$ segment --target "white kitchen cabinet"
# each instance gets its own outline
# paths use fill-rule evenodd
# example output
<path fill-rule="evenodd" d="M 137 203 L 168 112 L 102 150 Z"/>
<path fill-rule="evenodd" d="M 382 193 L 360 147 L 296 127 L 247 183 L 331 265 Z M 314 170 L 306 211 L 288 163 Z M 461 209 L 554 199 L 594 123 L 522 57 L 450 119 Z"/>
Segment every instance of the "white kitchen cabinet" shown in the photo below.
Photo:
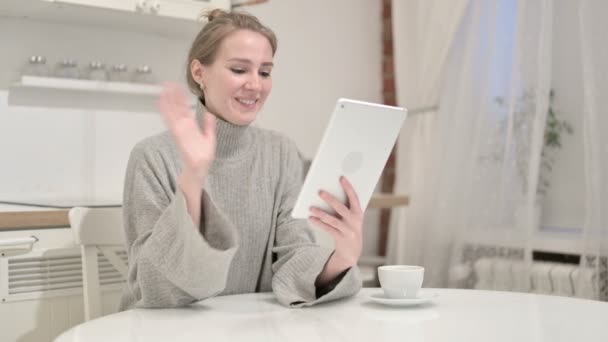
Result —
<path fill-rule="evenodd" d="M 41 0 L 44 1 L 67 5 L 96 7 L 102 9 L 135 12 L 148 15 L 198 21 L 201 14 L 214 8 L 229 9 L 231 0 Z"/>
<path fill-rule="evenodd" d="M 203 14 L 213 9 L 218 8 L 226 10 L 230 9 L 231 0 L 214 0 L 202 1 L 180 0 L 141 0 L 138 2 L 143 2 L 143 10 L 156 15 L 161 16 L 177 18 L 182 18 L 188 20 L 199 21 L 202 14 Z"/>
<path fill-rule="evenodd" d="M 52 3 L 60 6 L 62 5 L 67 6 L 71 5 L 76 6 L 84 6 L 97 8 L 109 10 L 115 10 L 131 12 L 137 10 L 136 5 L 144 1 L 132 0 L 36 0 L 39 2 L 43 2 Z"/>
<path fill-rule="evenodd" d="M 0 5 L 0 17 L 7 17 L 68 23 L 83 25 L 91 25 L 165 35 L 191 35 L 197 32 L 201 25 L 199 18 L 203 13 L 216 8 L 230 10 L 231 0 L 89 0 L 1 0 Z"/>

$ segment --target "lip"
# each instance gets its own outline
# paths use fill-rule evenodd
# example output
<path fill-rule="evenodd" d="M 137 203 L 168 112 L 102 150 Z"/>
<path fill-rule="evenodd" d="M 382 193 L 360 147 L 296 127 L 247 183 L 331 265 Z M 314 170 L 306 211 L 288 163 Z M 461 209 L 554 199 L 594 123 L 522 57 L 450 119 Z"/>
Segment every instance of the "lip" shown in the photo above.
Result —
<path fill-rule="evenodd" d="M 234 99 L 237 104 L 238 102 L 238 105 L 244 108 L 251 110 L 251 109 L 255 109 L 257 105 L 259 102 L 259 98 L 254 98 L 250 99 L 246 98 L 235 97 Z M 250 104 L 246 104 L 238 100 L 250 101 L 254 101 L 254 102 Z"/>

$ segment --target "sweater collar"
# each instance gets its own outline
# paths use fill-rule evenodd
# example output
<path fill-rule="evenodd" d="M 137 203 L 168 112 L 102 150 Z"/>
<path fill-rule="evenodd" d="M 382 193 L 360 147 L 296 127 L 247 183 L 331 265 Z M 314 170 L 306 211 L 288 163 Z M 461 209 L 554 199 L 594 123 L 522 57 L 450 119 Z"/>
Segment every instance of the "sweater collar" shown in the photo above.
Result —
<path fill-rule="evenodd" d="M 252 143 L 252 133 L 249 125 L 237 125 L 229 122 L 223 119 L 219 116 L 213 113 L 209 112 L 203 104 L 199 102 L 196 112 L 197 120 L 202 127 L 202 116 L 211 114 L 216 116 L 216 146 L 215 161 L 225 161 L 238 159 L 244 156 Z"/>

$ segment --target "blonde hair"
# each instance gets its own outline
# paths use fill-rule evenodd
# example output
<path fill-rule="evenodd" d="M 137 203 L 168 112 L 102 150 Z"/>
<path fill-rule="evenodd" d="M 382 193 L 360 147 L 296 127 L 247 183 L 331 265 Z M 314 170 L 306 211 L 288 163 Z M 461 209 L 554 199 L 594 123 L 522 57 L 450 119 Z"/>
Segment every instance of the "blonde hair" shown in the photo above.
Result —
<path fill-rule="evenodd" d="M 277 39 L 274 33 L 267 27 L 262 24 L 255 16 L 242 12 L 233 11 L 228 12 L 218 9 L 214 9 L 203 17 L 207 18 L 208 22 L 198 34 L 193 42 L 188 55 L 187 82 L 190 90 L 204 101 L 204 95 L 199 85 L 193 78 L 190 69 L 190 65 L 194 59 L 199 61 L 204 65 L 210 65 L 214 62 L 221 43 L 223 39 L 235 31 L 243 29 L 259 33 L 267 38 L 272 48 L 272 54 L 275 54 L 277 47 Z"/>

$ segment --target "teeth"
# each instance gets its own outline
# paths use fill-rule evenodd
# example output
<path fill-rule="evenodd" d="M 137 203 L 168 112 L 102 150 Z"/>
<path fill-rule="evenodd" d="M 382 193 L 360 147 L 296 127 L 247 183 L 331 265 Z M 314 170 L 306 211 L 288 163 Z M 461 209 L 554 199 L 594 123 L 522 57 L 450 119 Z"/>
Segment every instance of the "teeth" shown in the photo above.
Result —
<path fill-rule="evenodd" d="M 247 105 L 251 105 L 255 103 L 257 101 L 255 100 L 250 100 L 238 99 L 237 97 L 237 101 L 243 104 Z"/>

